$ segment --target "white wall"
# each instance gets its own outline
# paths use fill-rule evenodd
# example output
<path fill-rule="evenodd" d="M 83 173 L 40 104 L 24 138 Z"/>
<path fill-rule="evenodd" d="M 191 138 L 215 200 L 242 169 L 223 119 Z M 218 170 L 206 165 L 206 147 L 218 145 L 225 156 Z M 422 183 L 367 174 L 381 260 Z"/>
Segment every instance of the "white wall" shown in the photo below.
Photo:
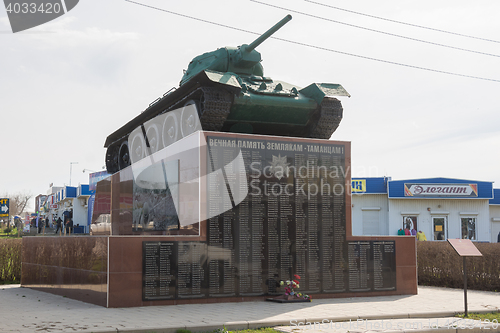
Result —
<path fill-rule="evenodd" d="M 73 226 L 76 227 L 78 223 L 81 226 L 85 227 L 84 233 L 88 233 L 89 232 L 87 224 L 87 208 L 82 205 L 82 200 L 78 199 L 79 198 L 74 198 L 73 201 Z"/>
<path fill-rule="evenodd" d="M 366 212 L 370 210 L 374 211 L 378 211 L 380 224 L 378 233 L 375 235 L 389 235 L 388 230 L 388 203 L 387 194 L 360 194 L 352 193 L 352 234 L 356 236 L 364 235 L 363 232 L 363 209 Z M 379 210 L 375 210 L 375 208 L 379 208 Z"/>
<path fill-rule="evenodd" d="M 491 241 L 492 243 L 496 243 L 498 238 L 498 234 L 500 233 L 500 221 L 497 220 L 500 219 L 500 205 L 490 205 L 489 208 L 490 212 L 490 216 L 491 236 Z M 493 221 L 493 219 L 495 219 L 498 221 Z"/>
<path fill-rule="evenodd" d="M 402 227 L 402 213 L 418 213 L 417 224 L 417 229 L 423 231 L 426 235 L 428 240 L 433 240 L 433 235 L 432 216 L 447 216 L 448 220 L 448 238 L 461 238 L 461 217 L 476 217 L 476 236 L 479 241 L 491 241 L 490 230 L 489 203 L 487 199 L 389 199 L 389 235 L 397 235 L 397 231 Z M 474 215 L 460 215 L 465 212 L 474 213 Z"/>

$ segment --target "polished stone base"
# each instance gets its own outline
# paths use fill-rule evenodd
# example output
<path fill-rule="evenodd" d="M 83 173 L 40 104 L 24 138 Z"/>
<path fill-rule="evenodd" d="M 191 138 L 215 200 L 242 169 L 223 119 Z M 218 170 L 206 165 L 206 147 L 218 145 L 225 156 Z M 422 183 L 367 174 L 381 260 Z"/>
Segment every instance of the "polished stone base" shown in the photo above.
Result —
<path fill-rule="evenodd" d="M 273 298 L 267 298 L 266 301 L 276 302 L 281 303 L 288 303 L 307 302 L 311 302 L 312 300 L 311 298 L 307 299 L 300 297 L 288 295 L 283 295 Z"/>

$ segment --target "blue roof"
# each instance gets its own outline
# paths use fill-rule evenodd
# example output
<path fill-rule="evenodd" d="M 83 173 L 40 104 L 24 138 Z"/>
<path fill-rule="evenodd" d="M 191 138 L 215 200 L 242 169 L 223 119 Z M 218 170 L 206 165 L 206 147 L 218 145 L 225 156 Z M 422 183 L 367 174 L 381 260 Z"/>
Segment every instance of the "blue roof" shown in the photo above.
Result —
<path fill-rule="evenodd" d="M 63 199 L 66 198 L 76 198 L 77 190 L 77 188 L 75 187 L 65 186 L 66 190 L 67 191 L 63 192 Z"/>
<path fill-rule="evenodd" d="M 493 182 L 470 180 L 447 178 L 424 178 L 422 179 L 411 179 L 405 180 L 389 181 L 388 186 L 388 193 L 389 198 L 426 198 L 455 199 L 459 198 L 488 199 L 493 198 Z"/>
<path fill-rule="evenodd" d="M 351 189 L 353 194 L 359 193 L 372 194 L 387 194 L 387 182 L 391 179 L 387 177 L 367 177 L 365 178 L 352 178 L 351 183 Z"/>
<path fill-rule="evenodd" d="M 494 197 L 494 198 L 489 200 L 489 204 L 500 205 L 500 189 L 493 189 Z"/>
<path fill-rule="evenodd" d="M 80 196 L 88 195 L 91 195 L 92 193 L 89 189 L 89 185 L 85 184 L 80 184 L 78 188 L 77 194 L 78 198 Z"/>

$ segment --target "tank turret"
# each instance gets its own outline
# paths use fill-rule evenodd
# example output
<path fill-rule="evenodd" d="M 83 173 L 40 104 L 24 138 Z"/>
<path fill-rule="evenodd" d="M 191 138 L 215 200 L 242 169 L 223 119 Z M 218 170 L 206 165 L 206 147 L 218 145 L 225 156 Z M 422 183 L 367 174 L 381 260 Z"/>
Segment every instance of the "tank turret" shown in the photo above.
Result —
<path fill-rule="evenodd" d="M 238 47 L 224 47 L 195 57 L 189 64 L 177 89 L 172 89 L 151 103 L 142 113 L 108 136 L 104 145 L 107 149 L 106 156 L 106 165 L 109 173 L 114 173 L 151 153 L 161 149 L 198 130 L 261 134 L 329 139 L 338 126 L 343 116 L 343 111 L 340 101 L 332 96 L 350 96 L 340 84 L 322 83 L 315 83 L 303 88 L 264 76 L 260 53 L 255 49 L 290 20 L 292 15 L 288 15 L 250 44 L 244 44 Z"/>
<path fill-rule="evenodd" d="M 189 63 L 188 68 L 185 72 L 180 82 L 181 86 L 201 72 L 205 70 L 211 70 L 221 72 L 231 72 L 237 74 L 263 76 L 263 69 L 261 63 L 261 54 L 255 48 L 267 39 L 289 21 L 292 19 L 292 15 L 288 15 L 270 29 L 263 34 L 250 44 L 244 44 L 236 48 L 232 47 L 226 47 L 220 48 L 215 51 L 209 52 L 196 57 Z"/>

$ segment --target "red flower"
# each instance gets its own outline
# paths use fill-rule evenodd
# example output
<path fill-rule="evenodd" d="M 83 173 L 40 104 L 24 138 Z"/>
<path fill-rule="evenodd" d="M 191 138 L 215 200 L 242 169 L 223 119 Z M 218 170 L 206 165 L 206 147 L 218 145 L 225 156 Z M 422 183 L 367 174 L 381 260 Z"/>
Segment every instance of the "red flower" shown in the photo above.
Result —
<path fill-rule="evenodd" d="M 300 276 L 295 274 L 294 277 L 295 279 L 300 280 Z"/>
<path fill-rule="evenodd" d="M 298 286 L 299 282 L 297 280 L 293 280 L 293 282 L 295 282 Z"/>

